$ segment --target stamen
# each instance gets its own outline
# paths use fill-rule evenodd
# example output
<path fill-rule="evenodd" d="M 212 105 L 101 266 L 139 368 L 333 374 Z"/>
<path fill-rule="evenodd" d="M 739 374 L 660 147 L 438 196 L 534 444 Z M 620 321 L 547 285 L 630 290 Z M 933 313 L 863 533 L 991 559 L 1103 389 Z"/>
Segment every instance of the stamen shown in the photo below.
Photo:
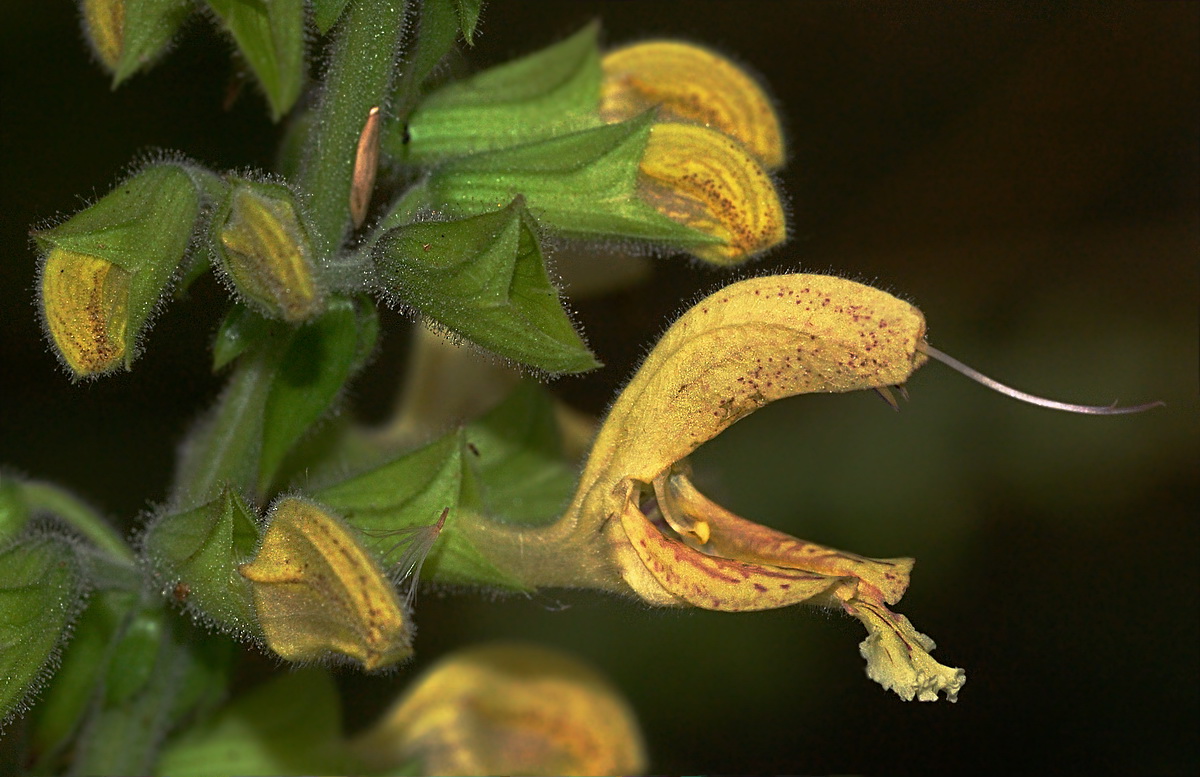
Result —
<path fill-rule="evenodd" d="M 1138 413 L 1166 404 L 1161 400 L 1134 406 L 1119 407 L 1116 402 L 1108 406 L 1093 406 L 1061 402 L 1023 392 L 992 379 L 923 341 L 919 341 L 916 347 L 932 358 L 937 360 L 968 377 L 998 392 L 1015 399 L 1046 408 L 1082 414 L 1113 415 Z"/>

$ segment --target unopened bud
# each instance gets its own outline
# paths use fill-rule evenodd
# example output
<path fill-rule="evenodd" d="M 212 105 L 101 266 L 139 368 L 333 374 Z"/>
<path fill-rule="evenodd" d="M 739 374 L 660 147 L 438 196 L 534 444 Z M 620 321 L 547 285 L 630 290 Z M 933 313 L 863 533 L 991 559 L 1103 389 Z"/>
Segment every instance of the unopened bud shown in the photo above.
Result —
<path fill-rule="evenodd" d="M 386 769 L 416 761 L 427 774 L 637 774 L 647 766 L 642 740 L 634 715 L 620 694 L 592 668 L 565 654 L 530 645 L 500 644 L 467 649 L 448 657 L 418 679 L 379 724 L 359 739 L 356 751 L 369 766 Z"/>
<path fill-rule="evenodd" d="M 222 268 L 240 295 L 268 316 L 294 322 L 307 320 L 322 310 L 323 295 L 315 276 L 312 248 L 308 233 L 302 222 L 290 190 L 281 185 L 243 180 L 233 181 L 226 207 L 216 220 L 217 240 Z"/>
<path fill-rule="evenodd" d="M 81 7 L 85 35 L 102 64 L 112 73 L 115 86 L 137 71 L 146 67 L 165 51 L 171 39 L 193 8 L 187 0 L 82 0 Z"/>
<path fill-rule="evenodd" d="M 98 202 L 54 228 L 33 234 L 44 254 L 40 284 L 42 310 L 51 340 L 60 356 L 76 377 L 91 375 L 130 365 L 138 336 L 184 256 L 199 212 L 199 197 L 191 176 L 181 165 L 165 164 L 150 167 L 121 184 Z"/>
<path fill-rule="evenodd" d="M 608 122 L 621 121 L 657 107 L 661 119 L 699 123 L 737 139 L 769 170 L 783 165 L 785 150 L 778 118 L 765 92 L 747 72 L 726 58 L 706 48 L 678 41 L 653 40 L 610 51 L 601 61 L 604 74 L 601 90 L 601 116 Z"/>
<path fill-rule="evenodd" d="M 741 144 L 720 132 L 692 124 L 664 123 L 653 125 L 640 166 L 641 177 L 640 196 L 660 212 L 683 225 L 721 239 L 720 243 L 696 246 L 688 250 L 700 259 L 719 265 L 732 265 L 780 244 L 786 239 L 786 219 L 781 200 L 767 172 Z"/>
<path fill-rule="evenodd" d="M 239 567 L 240 574 L 251 583 L 255 613 L 268 646 L 286 660 L 303 661 L 342 656 L 358 661 L 368 671 L 398 663 L 411 655 L 412 624 L 394 588 L 374 557 L 366 551 L 352 532 L 340 519 L 316 504 L 296 498 L 286 498 L 276 503 L 254 560 Z"/>

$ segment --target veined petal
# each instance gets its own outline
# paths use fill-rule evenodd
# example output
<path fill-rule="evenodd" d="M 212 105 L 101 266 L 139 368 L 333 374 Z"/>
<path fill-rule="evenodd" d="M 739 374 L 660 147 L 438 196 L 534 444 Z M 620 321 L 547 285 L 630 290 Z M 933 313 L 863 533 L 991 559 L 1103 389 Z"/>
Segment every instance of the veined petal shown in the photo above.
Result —
<path fill-rule="evenodd" d="M 954 702 L 966 679 L 964 670 L 945 666 L 937 662 L 929 654 L 936 646 L 932 639 L 916 630 L 905 616 L 891 611 L 882 604 L 856 599 L 843 601 L 843 609 L 863 622 L 869 632 L 869 637 L 860 644 L 860 652 L 867 661 L 867 673 L 869 677 L 906 700 L 936 701 L 939 693 L 944 693 L 949 701 Z"/>

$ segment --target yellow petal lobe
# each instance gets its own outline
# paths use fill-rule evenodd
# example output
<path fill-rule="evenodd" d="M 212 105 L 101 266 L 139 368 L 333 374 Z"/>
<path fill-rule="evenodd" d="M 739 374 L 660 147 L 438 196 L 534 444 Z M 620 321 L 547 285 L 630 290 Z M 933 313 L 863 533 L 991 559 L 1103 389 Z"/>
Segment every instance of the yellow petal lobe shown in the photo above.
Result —
<path fill-rule="evenodd" d="M 268 646 L 286 660 L 301 661 L 342 656 L 356 661 L 369 671 L 395 664 L 411 655 L 412 628 L 394 588 L 378 564 L 341 520 L 314 503 L 287 497 L 276 504 L 254 560 L 239 567 L 240 574 L 251 583 L 256 616 Z"/>
<path fill-rule="evenodd" d="M 720 238 L 723 242 L 690 249 L 693 254 L 704 261 L 723 266 L 735 264 L 780 244 L 786 239 L 786 218 L 781 200 L 767 172 L 738 142 L 719 132 L 696 125 L 676 123 L 654 124 L 640 166 L 639 196 L 669 218 L 697 230 Z"/>
<path fill-rule="evenodd" d="M 706 48 L 678 41 L 652 40 L 617 49 L 605 55 L 601 63 L 604 74 L 601 90 L 600 114 L 607 123 L 625 120 L 657 106 L 662 119 L 698 123 L 737 139 L 768 169 L 780 168 L 785 158 L 785 148 L 778 118 L 765 92 L 747 72 L 726 58 Z"/>
<path fill-rule="evenodd" d="M 57 248 L 48 252 L 42 272 L 41 291 L 43 311 L 50 334 L 62 359 L 77 376 L 91 375 L 114 369 L 126 363 L 128 354 L 126 341 L 131 273 L 101 258 Z"/>
<path fill-rule="evenodd" d="M 435 665 L 416 681 L 383 719 L 356 742 L 356 752 L 370 768 L 382 770 L 418 761 L 422 773 L 446 775 L 500 774 L 553 775 L 557 774 L 634 775 L 646 770 L 645 748 L 633 713 L 619 693 L 595 670 L 568 655 L 532 645 L 494 644 L 457 652 Z"/>

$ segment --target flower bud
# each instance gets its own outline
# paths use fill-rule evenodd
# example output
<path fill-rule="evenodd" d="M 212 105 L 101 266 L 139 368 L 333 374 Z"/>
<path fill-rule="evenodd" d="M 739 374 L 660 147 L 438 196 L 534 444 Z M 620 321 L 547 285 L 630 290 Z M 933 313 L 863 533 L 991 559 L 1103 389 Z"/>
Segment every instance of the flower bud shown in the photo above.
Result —
<path fill-rule="evenodd" d="M 186 168 L 176 164 L 153 165 L 120 185 L 101 200 L 56 227 L 33 234 L 44 254 L 40 283 L 41 306 L 46 326 L 57 353 L 76 377 L 98 374 L 128 365 L 133 359 L 137 338 L 185 254 L 199 210 L 199 192 Z"/>
<path fill-rule="evenodd" d="M 323 309 L 323 294 L 315 274 L 311 241 L 297 209 L 292 192 L 283 185 L 243 180 L 232 181 L 226 204 L 215 221 L 216 240 L 221 267 L 239 294 L 265 315 L 295 323 L 311 318 Z"/>
<path fill-rule="evenodd" d="M 280 500 L 271 511 L 270 520 L 254 559 L 238 568 L 242 576 L 251 583 L 255 613 L 268 646 L 286 660 L 303 661 L 342 656 L 358 662 L 368 671 L 392 665 L 410 656 L 413 631 L 410 618 L 387 576 L 342 520 L 314 503 L 291 497 Z"/>
<path fill-rule="evenodd" d="M 706 48 L 678 41 L 651 40 L 614 50 L 602 57 L 601 116 L 608 122 L 621 121 L 657 107 L 661 119 L 701 124 L 738 140 L 769 170 L 783 165 L 785 150 L 778 118 L 765 92 L 749 74 L 726 58 Z"/>
<path fill-rule="evenodd" d="M 676 123 L 654 124 L 640 164 L 641 181 L 638 194 L 660 212 L 683 225 L 720 239 L 719 243 L 700 245 L 689 248 L 690 253 L 713 264 L 732 265 L 780 244 L 786 239 L 786 219 L 778 193 L 765 170 L 738 142 L 717 131 L 696 125 Z"/>
<path fill-rule="evenodd" d="M 101 63 L 110 71 L 115 71 L 120 60 L 123 46 L 126 5 L 125 0 L 83 0 L 82 4 L 83 24 L 86 35 Z"/>
<path fill-rule="evenodd" d="M 634 715 L 617 691 L 593 669 L 565 654 L 530 645 L 496 644 L 461 651 L 441 661 L 416 681 L 380 722 L 357 741 L 356 751 L 371 768 L 386 769 L 417 761 L 424 774 L 637 774 L 646 768 L 644 748 Z"/>
<path fill-rule="evenodd" d="M 167 47 L 171 39 L 191 10 L 191 4 L 185 0 L 82 0 L 81 7 L 85 35 L 102 64 L 113 73 L 113 86 L 117 85 L 134 73 L 152 63 Z"/>

